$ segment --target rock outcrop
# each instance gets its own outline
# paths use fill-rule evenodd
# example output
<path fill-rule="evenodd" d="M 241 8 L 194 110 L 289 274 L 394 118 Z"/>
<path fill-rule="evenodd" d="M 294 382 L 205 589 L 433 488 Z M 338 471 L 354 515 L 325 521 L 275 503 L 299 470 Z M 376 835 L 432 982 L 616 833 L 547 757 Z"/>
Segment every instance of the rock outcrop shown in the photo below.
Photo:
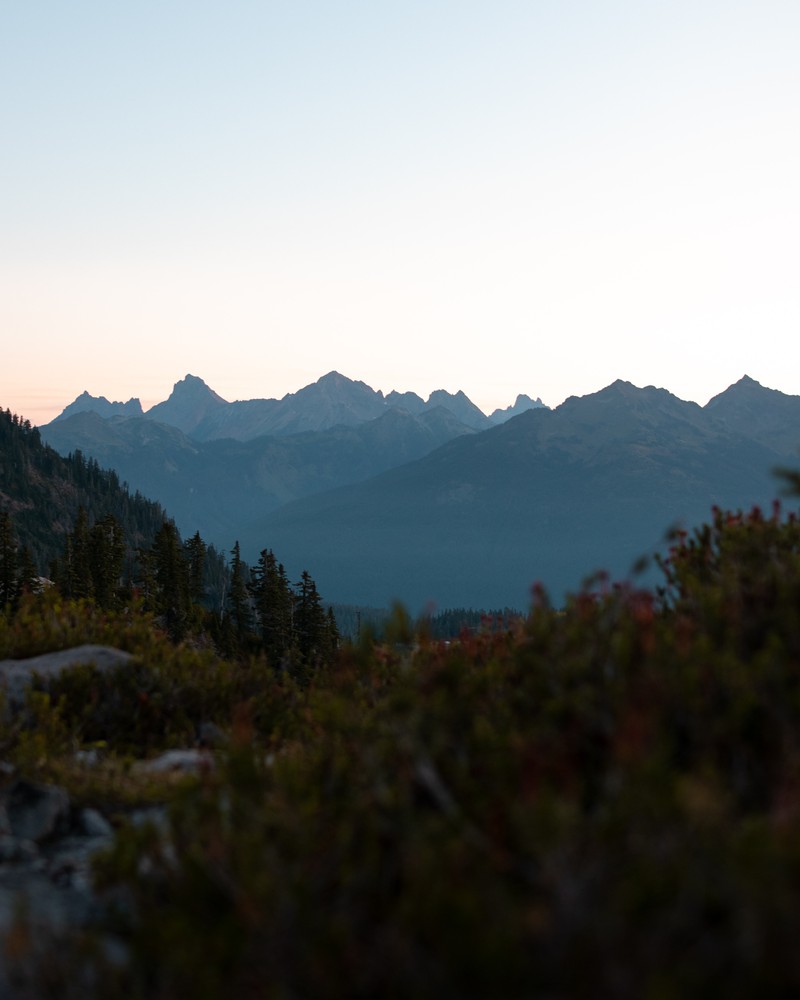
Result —
<path fill-rule="evenodd" d="M 37 679 L 46 683 L 61 676 L 64 672 L 79 666 L 91 665 L 101 672 L 106 672 L 129 664 L 133 658 L 130 654 L 110 646 L 86 644 L 81 646 L 19 660 L 9 659 L 0 661 L 0 690 L 4 691 L 6 699 L 6 711 L 16 712 L 24 705 L 26 692 L 32 683 Z"/>

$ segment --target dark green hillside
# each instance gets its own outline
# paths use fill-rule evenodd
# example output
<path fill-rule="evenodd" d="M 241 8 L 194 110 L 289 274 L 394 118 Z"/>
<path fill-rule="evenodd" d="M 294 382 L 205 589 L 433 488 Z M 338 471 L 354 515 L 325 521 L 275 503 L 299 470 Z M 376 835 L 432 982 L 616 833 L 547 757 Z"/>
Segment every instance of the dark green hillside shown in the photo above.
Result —
<path fill-rule="evenodd" d="M 149 544 L 164 519 L 164 511 L 160 505 L 130 492 L 115 473 L 101 468 L 95 460 L 86 458 L 79 451 L 66 458 L 42 442 L 39 431 L 28 422 L 7 411 L 0 411 L 0 509 L 10 513 L 15 536 L 20 545 L 29 549 L 40 572 L 46 572 L 52 560 L 61 556 L 66 533 L 71 530 L 80 507 L 84 508 L 91 523 L 112 514 L 122 527 L 130 547 Z"/>
<path fill-rule="evenodd" d="M 772 470 L 787 460 L 765 445 L 719 425 L 698 405 L 681 401 L 664 390 L 618 382 L 593 395 L 570 399 L 555 410 L 533 409 L 490 431 L 454 440 L 424 458 L 357 485 L 293 503 L 257 522 L 253 537 L 269 537 L 290 564 L 313 561 L 322 590 L 335 601 L 382 605 L 397 597 L 418 610 L 431 600 L 441 607 L 526 607 L 532 582 L 540 580 L 558 596 L 578 586 L 585 575 L 601 568 L 624 576 L 638 558 L 659 546 L 667 528 L 677 522 L 690 526 L 707 518 L 713 505 L 736 508 L 769 501 L 775 490 Z M 245 552 L 253 546 L 246 529 L 240 535 Z"/>
<path fill-rule="evenodd" d="M 76 453 L 64 459 L 41 441 L 38 430 L 9 412 L 0 413 L 0 619 L 22 604 L 36 574 L 51 574 L 59 595 L 65 599 L 87 601 L 104 610 L 118 610 L 122 596 L 135 587 L 144 611 L 154 614 L 157 625 L 174 641 L 191 640 L 234 656 L 267 655 L 273 666 L 302 672 L 339 642 L 335 621 L 324 607 L 315 583 L 305 568 L 291 581 L 271 550 L 263 549 L 251 567 L 240 557 L 239 544 L 234 542 L 230 562 L 197 532 L 184 541 L 174 521 L 157 504 L 130 493 L 115 474 Z M 148 425 L 159 433 L 180 434 L 176 429 Z M 74 419 L 95 418 L 95 414 L 78 414 Z"/>

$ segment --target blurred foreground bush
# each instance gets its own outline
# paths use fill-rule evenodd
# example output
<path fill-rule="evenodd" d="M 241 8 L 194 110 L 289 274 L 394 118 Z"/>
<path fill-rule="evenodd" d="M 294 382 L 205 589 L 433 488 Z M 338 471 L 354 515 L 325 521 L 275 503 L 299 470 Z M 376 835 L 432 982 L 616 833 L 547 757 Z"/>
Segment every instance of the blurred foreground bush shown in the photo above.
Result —
<path fill-rule="evenodd" d="M 130 965 L 105 977 L 101 995 L 156 998 L 375 997 L 785 996 L 800 987 L 800 667 L 800 525 L 778 513 L 721 514 L 691 536 L 678 536 L 663 563 L 664 585 L 654 592 L 622 586 L 578 593 L 558 612 L 539 591 L 529 616 L 509 631 L 468 635 L 449 645 L 425 641 L 349 647 L 302 688 L 287 689 L 267 671 L 232 711 L 232 745 L 220 767 L 174 800 L 165 829 L 125 827 L 97 868 L 98 883 L 122 893 L 117 930 L 130 945 Z M 238 697 L 220 698 L 223 715 Z"/>

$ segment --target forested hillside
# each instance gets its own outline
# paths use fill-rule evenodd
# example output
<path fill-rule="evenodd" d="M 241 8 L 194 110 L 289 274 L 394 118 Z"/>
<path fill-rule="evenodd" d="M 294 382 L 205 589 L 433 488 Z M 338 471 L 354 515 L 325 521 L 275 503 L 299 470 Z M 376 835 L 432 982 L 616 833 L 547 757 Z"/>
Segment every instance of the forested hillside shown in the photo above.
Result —
<path fill-rule="evenodd" d="M 40 589 L 39 576 L 49 576 L 65 599 L 90 600 L 104 610 L 114 610 L 137 599 L 174 642 L 189 638 L 212 644 L 221 652 L 237 655 L 264 653 L 299 670 L 337 646 L 338 630 L 332 614 L 324 608 L 311 573 L 304 569 L 293 583 L 271 549 L 263 549 L 252 568 L 241 556 L 238 542 L 233 543 L 229 560 L 197 532 L 184 540 L 174 522 L 158 504 L 130 492 L 114 472 L 102 469 L 94 459 L 85 459 L 79 451 L 63 459 L 41 441 L 38 430 L 9 411 L 0 414 L 0 607 L 16 608 L 26 593 Z"/>
<path fill-rule="evenodd" d="M 102 469 L 94 459 L 87 459 L 79 450 L 65 458 L 42 442 L 40 432 L 26 420 L 8 410 L 0 411 L 0 508 L 11 515 L 18 543 L 28 550 L 39 572 L 46 575 L 52 562 L 63 554 L 64 539 L 75 523 L 79 509 L 83 508 L 92 523 L 111 515 L 119 523 L 131 548 L 151 542 L 166 515 L 161 505 L 127 489 L 114 470 Z"/>

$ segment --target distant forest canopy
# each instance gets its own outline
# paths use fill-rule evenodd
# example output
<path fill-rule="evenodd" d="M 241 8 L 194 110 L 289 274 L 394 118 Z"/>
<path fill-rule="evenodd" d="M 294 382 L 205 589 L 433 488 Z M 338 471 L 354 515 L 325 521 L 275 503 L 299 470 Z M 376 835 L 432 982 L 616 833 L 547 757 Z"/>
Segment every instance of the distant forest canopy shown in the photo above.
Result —
<path fill-rule="evenodd" d="M 523 611 L 508 608 L 491 610 L 480 610 L 464 608 L 456 608 L 422 613 L 413 624 L 415 633 L 434 640 L 456 639 L 466 634 L 488 631 L 506 630 L 519 623 L 524 617 Z M 342 637 L 355 641 L 368 635 L 377 640 L 385 639 L 397 610 L 361 606 L 333 604 L 332 608 Z"/>

